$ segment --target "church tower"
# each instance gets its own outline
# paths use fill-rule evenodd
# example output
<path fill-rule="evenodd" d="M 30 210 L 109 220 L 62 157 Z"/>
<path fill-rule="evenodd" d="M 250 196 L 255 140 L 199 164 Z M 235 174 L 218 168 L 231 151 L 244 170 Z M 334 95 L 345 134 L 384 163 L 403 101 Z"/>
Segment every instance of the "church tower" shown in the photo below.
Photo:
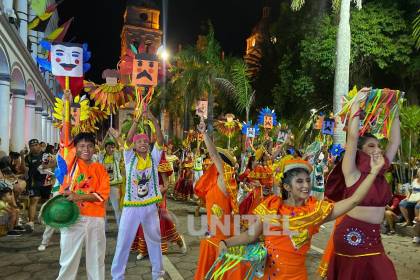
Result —
<path fill-rule="evenodd" d="M 152 1 L 131 0 L 127 2 L 127 6 L 124 15 L 124 23 L 121 34 L 121 56 L 123 58 L 129 48 L 131 43 L 135 42 L 146 46 L 146 52 L 155 52 L 161 46 L 163 33 L 160 29 L 160 11 Z"/>
<path fill-rule="evenodd" d="M 155 3 L 159 1 L 135 0 L 128 0 L 124 16 L 124 24 L 121 33 L 121 58 L 125 57 L 126 54 L 129 49 L 131 44 L 144 46 L 144 53 L 156 54 L 156 52 L 161 45 L 163 33 L 160 29 L 160 11 Z M 130 105 L 119 110 L 118 121 L 119 126 L 121 129 L 123 121 L 129 118 L 128 115 L 133 112 L 134 105 L 130 103 Z M 126 82 L 127 77 L 121 77 L 122 82 Z"/>

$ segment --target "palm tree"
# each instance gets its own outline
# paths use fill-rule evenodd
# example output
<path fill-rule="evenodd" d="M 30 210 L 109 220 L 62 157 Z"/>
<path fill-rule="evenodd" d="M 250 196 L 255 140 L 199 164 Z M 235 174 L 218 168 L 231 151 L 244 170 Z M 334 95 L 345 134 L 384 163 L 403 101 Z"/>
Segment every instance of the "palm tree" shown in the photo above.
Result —
<path fill-rule="evenodd" d="M 334 83 L 334 87 L 333 110 L 335 114 L 341 111 L 341 103 L 342 97 L 348 93 L 349 87 L 349 76 L 350 60 L 351 42 L 350 19 L 350 6 L 351 0 L 332 0 L 333 7 L 337 7 L 340 6 L 339 26 L 338 27 L 336 45 L 336 65 Z M 343 125 L 339 122 L 334 133 L 334 142 L 344 145 L 345 141 L 345 133 L 343 130 Z M 291 9 L 297 11 L 305 4 L 305 0 L 292 0 Z M 356 0 L 356 6 L 360 9 L 361 7 L 361 0 Z"/>
<path fill-rule="evenodd" d="M 241 113 L 245 110 L 245 121 L 248 122 L 251 107 L 255 99 L 255 90 L 252 89 L 247 65 L 242 59 L 235 59 L 232 64 L 230 71 L 230 80 L 223 78 L 218 78 L 217 81 L 221 89 L 231 95 L 235 101 L 236 109 Z"/>
<path fill-rule="evenodd" d="M 223 62 L 221 56 L 221 49 L 219 44 L 214 37 L 214 30 L 211 24 L 209 24 L 209 31 L 206 36 L 200 38 L 200 44 L 195 48 L 191 48 L 181 51 L 176 58 L 177 63 L 171 71 L 175 74 L 171 81 L 174 84 L 183 91 L 185 103 L 184 120 L 184 127 L 188 127 L 189 121 L 189 111 L 196 100 L 203 97 L 207 94 L 208 104 L 208 130 L 210 135 L 213 132 L 214 106 L 215 95 L 217 91 L 217 78 L 223 77 L 225 71 Z"/>
<path fill-rule="evenodd" d="M 415 41 L 415 45 L 417 49 L 420 49 L 420 10 L 419 8 L 417 17 L 414 19 L 413 24 L 413 31 L 412 35 L 413 35 Z"/>

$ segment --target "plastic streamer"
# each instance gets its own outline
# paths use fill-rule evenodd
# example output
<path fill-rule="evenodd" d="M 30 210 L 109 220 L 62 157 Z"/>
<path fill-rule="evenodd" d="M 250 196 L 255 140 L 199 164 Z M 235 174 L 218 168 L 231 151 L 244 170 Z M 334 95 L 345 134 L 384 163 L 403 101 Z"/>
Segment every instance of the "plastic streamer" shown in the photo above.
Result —
<path fill-rule="evenodd" d="M 267 252 L 266 248 L 260 243 L 256 243 L 243 246 L 239 246 L 229 247 L 227 251 L 220 254 L 206 275 L 206 280 L 219 280 L 223 278 L 224 274 L 230 270 L 238 269 L 236 268 L 241 262 L 250 263 L 249 269 L 246 271 L 246 275 L 244 279 L 252 279 L 255 277 L 262 277 L 264 272 L 264 267 L 266 262 Z"/>
<path fill-rule="evenodd" d="M 350 117 L 355 117 L 350 115 L 352 105 L 357 101 L 362 101 L 360 105 L 360 111 L 356 113 L 360 116 L 361 122 L 359 133 L 361 136 L 368 132 L 369 132 L 375 135 L 379 138 L 388 138 L 389 136 L 393 120 L 398 109 L 399 102 L 403 97 L 404 93 L 398 90 L 384 89 L 372 89 L 367 95 L 364 101 L 357 99 L 361 98 L 357 94 L 357 89 L 355 88 L 349 92 L 348 96 L 346 96 L 342 111 L 338 113 L 344 123 L 347 124 Z"/>

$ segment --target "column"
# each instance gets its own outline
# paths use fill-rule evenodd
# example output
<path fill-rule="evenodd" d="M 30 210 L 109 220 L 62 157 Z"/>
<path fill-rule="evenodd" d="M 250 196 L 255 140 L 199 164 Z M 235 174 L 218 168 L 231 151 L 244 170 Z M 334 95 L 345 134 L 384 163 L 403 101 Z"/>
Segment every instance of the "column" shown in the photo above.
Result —
<path fill-rule="evenodd" d="M 0 135 L 1 141 L 0 146 L 0 150 L 8 154 L 9 152 L 9 141 L 10 137 L 9 130 L 9 114 L 10 92 L 10 76 L 2 74 L 0 77 L 0 112 L 2 112 L 2 117 L 0 117 Z"/>
<path fill-rule="evenodd" d="M 37 32 L 32 30 L 29 30 L 29 34 L 28 38 L 31 45 L 31 54 L 35 62 L 36 62 L 36 58 L 38 54 L 38 41 Z M 30 8 L 29 21 L 31 21 L 36 17 L 35 12 L 31 9 Z"/>
<path fill-rule="evenodd" d="M 47 140 L 46 140 L 48 144 L 51 144 L 53 142 L 52 139 L 52 117 L 48 116 L 47 119 Z"/>
<path fill-rule="evenodd" d="M 36 123 L 35 108 L 36 102 L 33 100 L 25 100 L 25 144 L 26 142 L 27 144 L 30 139 L 36 138 Z"/>
<path fill-rule="evenodd" d="M 16 17 L 13 7 L 13 0 L 3 0 L 3 3 L 4 13 L 9 17 L 17 18 Z"/>
<path fill-rule="evenodd" d="M 25 99 L 26 91 L 19 89 L 12 89 L 12 106 L 11 125 L 10 150 L 16 152 L 20 152 L 24 148 L 25 144 Z"/>
<path fill-rule="evenodd" d="M 47 120 L 48 114 L 45 110 L 44 112 L 43 110 L 41 118 L 42 119 L 41 123 L 42 127 L 42 134 L 41 141 L 46 142 L 47 142 Z"/>
<path fill-rule="evenodd" d="M 27 0 L 17 0 L 16 7 L 16 12 L 19 19 L 19 31 L 21 38 L 23 41 L 25 46 L 27 46 L 28 34 L 27 28 L 28 22 L 28 4 Z"/>
<path fill-rule="evenodd" d="M 43 111 L 42 107 L 35 107 L 35 129 L 36 133 L 35 134 L 35 138 L 41 141 L 42 137 L 42 111 Z"/>

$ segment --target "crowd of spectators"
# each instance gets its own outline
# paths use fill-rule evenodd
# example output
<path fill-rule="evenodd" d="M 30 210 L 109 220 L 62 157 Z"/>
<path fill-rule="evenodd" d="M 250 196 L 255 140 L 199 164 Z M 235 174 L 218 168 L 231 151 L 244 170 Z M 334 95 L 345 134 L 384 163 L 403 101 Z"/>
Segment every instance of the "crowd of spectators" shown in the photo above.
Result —
<path fill-rule="evenodd" d="M 57 146 L 50 145 L 35 139 L 31 139 L 28 144 L 29 150 L 26 146 L 21 152 L 11 151 L 8 155 L 0 150 L 0 235 L 19 236 L 24 232 L 32 232 L 34 229 L 38 204 L 50 198 L 51 194 L 51 188 L 54 182 L 55 155 L 57 152 Z"/>

